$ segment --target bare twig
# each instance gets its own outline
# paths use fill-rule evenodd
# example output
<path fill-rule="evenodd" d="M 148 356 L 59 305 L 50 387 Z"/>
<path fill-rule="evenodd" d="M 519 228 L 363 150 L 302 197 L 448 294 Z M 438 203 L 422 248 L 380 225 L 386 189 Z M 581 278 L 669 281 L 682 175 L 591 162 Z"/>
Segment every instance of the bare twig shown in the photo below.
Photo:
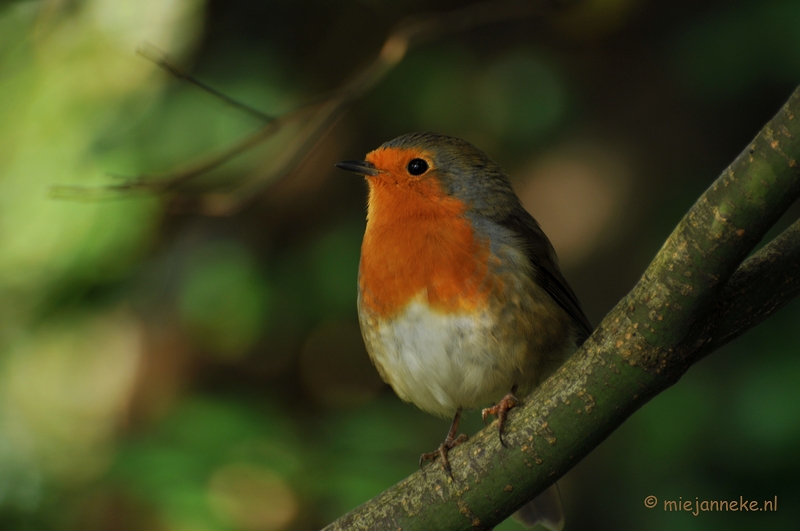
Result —
<path fill-rule="evenodd" d="M 287 124 L 292 122 L 311 112 L 313 108 L 301 107 L 291 112 L 281 115 L 253 134 L 249 135 L 222 152 L 193 162 L 182 168 L 168 173 L 143 175 L 128 179 L 120 184 L 96 188 L 91 188 L 76 186 L 60 186 L 52 188 L 51 193 L 53 197 L 65 199 L 84 199 L 91 200 L 118 197 L 120 192 L 128 193 L 145 192 L 169 192 L 191 180 L 220 166 L 234 157 L 250 149 L 273 135 Z"/>
<path fill-rule="evenodd" d="M 271 138 L 289 124 L 305 120 L 306 122 L 281 155 L 261 177 L 238 187 L 223 201 L 216 195 L 209 213 L 222 214 L 234 212 L 264 189 L 268 185 L 284 175 L 303 160 L 316 143 L 335 123 L 349 105 L 369 92 L 391 72 L 405 57 L 408 51 L 416 46 L 453 33 L 492 23 L 533 15 L 548 3 L 514 0 L 483 2 L 446 12 L 410 17 L 398 23 L 385 41 L 377 57 L 353 78 L 331 93 L 316 99 L 294 110 L 273 118 L 222 94 L 176 67 L 166 55 L 151 46 L 140 48 L 140 53 L 177 77 L 204 89 L 232 105 L 268 122 L 263 127 L 216 154 L 190 162 L 186 166 L 165 173 L 142 175 L 130 178 L 119 184 L 101 187 L 59 186 L 51 188 L 51 197 L 75 200 L 94 200 L 127 197 L 132 195 L 173 192 L 194 179 L 219 167 L 233 158 Z"/>
<path fill-rule="evenodd" d="M 275 118 L 275 116 L 269 115 L 229 96 L 205 83 L 194 76 L 186 72 L 173 63 L 170 59 L 168 55 L 156 47 L 149 43 L 144 43 L 137 49 L 137 53 L 143 57 L 151 61 L 175 77 L 190 83 L 230 105 L 249 114 L 262 121 L 269 122 Z"/>

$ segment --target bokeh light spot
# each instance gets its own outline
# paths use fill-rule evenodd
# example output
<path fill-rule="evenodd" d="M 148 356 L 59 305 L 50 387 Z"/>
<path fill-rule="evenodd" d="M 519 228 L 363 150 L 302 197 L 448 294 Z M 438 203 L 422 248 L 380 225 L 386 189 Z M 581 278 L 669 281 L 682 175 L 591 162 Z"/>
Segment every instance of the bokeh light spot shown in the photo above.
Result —
<path fill-rule="evenodd" d="M 563 146 L 539 157 L 518 175 L 525 179 L 517 185 L 517 191 L 526 209 L 536 218 L 555 247 L 562 265 L 569 267 L 580 262 L 602 243 L 611 226 L 623 217 L 624 205 L 628 198 L 630 179 L 630 163 L 622 154 L 610 147 L 597 143 L 588 143 Z"/>
<path fill-rule="evenodd" d="M 500 58 L 483 73 L 476 87 L 477 110 L 481 118 L 492 134 L 514 144 L 528 146 L 541 135 L 550 131 L 563 117 L 566 107 L 566 88 L 554 71 L 535 55 L 523 51 L 519 51 Z"/>
<path fill-rule="evenodd" d="M 245 531 L 274 531 L 284 528 L 297 516 L 299 503 L 292 489 L 277 475 L 267 468 L 248 463 L 226 464 L 214 472 L 209 482 L 208 497 L 213 511 L 224 521 L 238 529 Z"/>
<path fill-rule="evenodd" d="M 198 345 L 205 351 L 222 358 L 235 359 L 244 355 L 255 343 L 266 326 L 272 307 L 272 290 L 253 259 L 243 247 L 235 244 L 210 244 L 195 253 L 190 259 L 181 291 L 180 312 L 187 329 Z"/>

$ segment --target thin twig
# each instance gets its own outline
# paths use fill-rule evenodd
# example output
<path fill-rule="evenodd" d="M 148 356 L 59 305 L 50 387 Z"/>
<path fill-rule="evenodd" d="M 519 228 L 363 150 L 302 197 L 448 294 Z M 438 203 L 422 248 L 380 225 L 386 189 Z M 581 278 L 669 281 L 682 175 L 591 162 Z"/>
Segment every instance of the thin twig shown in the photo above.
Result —
<path fill-rule="evenodd" d="M 51 188 L 51 196 L 62 199 L 93 200 L 125 197 L 142 193 L 167 193 L 220 166 L 237 156 L 272 137 L 288 124 L 307 119 L 307 123 L 268 171 L 258 179 L 242 185 L 231 193 L 228 201 L 220 202 L 217 194 L 215 204 L 226 204 L 225 209 L 213 208 L 213 212 L 218 215 L 235 211 L 262 191 L 266 185 L 287 174 L 290 169 L 304 159 L 308 152 L 339 118 L 347 107 L 370 91 L 390 73 L 405 57 L 410 49 L 449 34 L 488 24 L 532 15 L 543 7 L 540 2 L 514 0 L 508 1 L 483 2 L 446 12 L 406 18 L 400 21 L 386 39 L 377 57 L 360 72 L 333 92 L 274 118 L 268 116 L 226 96 L 178 68 L 161 52 L 150 46 L 142 47 L 138 52 L 179 78 L 186 80 L 233 105 L 268 122 L 260 129 L 243 138 L 219 153 L 194 161 L 183 167 L 166 173 L 142 175 L 130 178 L 120 184 L 101 187 L 59 186 Z"/>
<path fill-rule="evenodd" d="M 181 69 L 171 61 L 169 57 L 166 53 L 149 43 L 145 42 L 136 51 L 136 53 L 149 60 L 175 77 L 194 85 L 228 104 L 245 112 L 265 122 L 269 122 L 276 118 L 276 116 L 269 115 L 263 112 L 233 98 L 214 88 L 190 74 Z"/>
<path fill-rule="evenodd" d="M 64 186 L 56 186 L 51 188 L 51 197 L 62 199 L 87 200 L 118 198 L 120 192 L 126 193 L 133 192 L 167 192 L 172 191 L 181 185 L 220 166 L 233 158 L 257 145 L 277 132 L 285 125 L 298 119 L 313 109 L 305 107 L 301 107 L 288 113 L 281 115 L 254 133 L 247 136 L 224 151 L 206 158 L 200 159 L 180 169 L 164 174 L 147 174 L 128 179 L 121 184 L 98 187 Z"/>

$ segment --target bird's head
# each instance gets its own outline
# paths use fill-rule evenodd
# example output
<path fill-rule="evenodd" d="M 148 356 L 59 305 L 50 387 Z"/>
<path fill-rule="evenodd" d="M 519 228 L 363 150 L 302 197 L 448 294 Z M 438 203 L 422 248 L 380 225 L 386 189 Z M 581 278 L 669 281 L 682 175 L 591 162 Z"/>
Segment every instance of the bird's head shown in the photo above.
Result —
<path fill-rule="evenodd" d="M 370 188 L 369 217 L 373 217 L 390 204 L 399 212 L 415 213 L 453 206 L 454 202 L 459 203 L 465 211 L 489 215 L 496 211 L 514 206 L 518 201 L 507 177 L 498 166 L 481 151 L 468 142 L 448 136 L 425 132 L 404 135 L 385 143 L 377 149 L 369 153 L 364 161 L 344 161 L 337 164 L 338 168 L 364 175 Z"/>

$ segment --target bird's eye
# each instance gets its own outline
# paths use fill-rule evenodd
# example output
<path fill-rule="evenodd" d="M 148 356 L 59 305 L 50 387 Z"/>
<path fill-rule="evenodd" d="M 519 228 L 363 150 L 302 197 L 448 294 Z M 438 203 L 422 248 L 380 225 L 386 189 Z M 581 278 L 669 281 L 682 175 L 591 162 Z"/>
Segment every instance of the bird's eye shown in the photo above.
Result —
<path fill-rule="evenodd" d="M 416 176 L 421 175 L 426 172 L 429 168 L 428 163 L 424 160 L 419 158 L 415 158 L 408 163 L 407 170 L 410 174 Z"/>

